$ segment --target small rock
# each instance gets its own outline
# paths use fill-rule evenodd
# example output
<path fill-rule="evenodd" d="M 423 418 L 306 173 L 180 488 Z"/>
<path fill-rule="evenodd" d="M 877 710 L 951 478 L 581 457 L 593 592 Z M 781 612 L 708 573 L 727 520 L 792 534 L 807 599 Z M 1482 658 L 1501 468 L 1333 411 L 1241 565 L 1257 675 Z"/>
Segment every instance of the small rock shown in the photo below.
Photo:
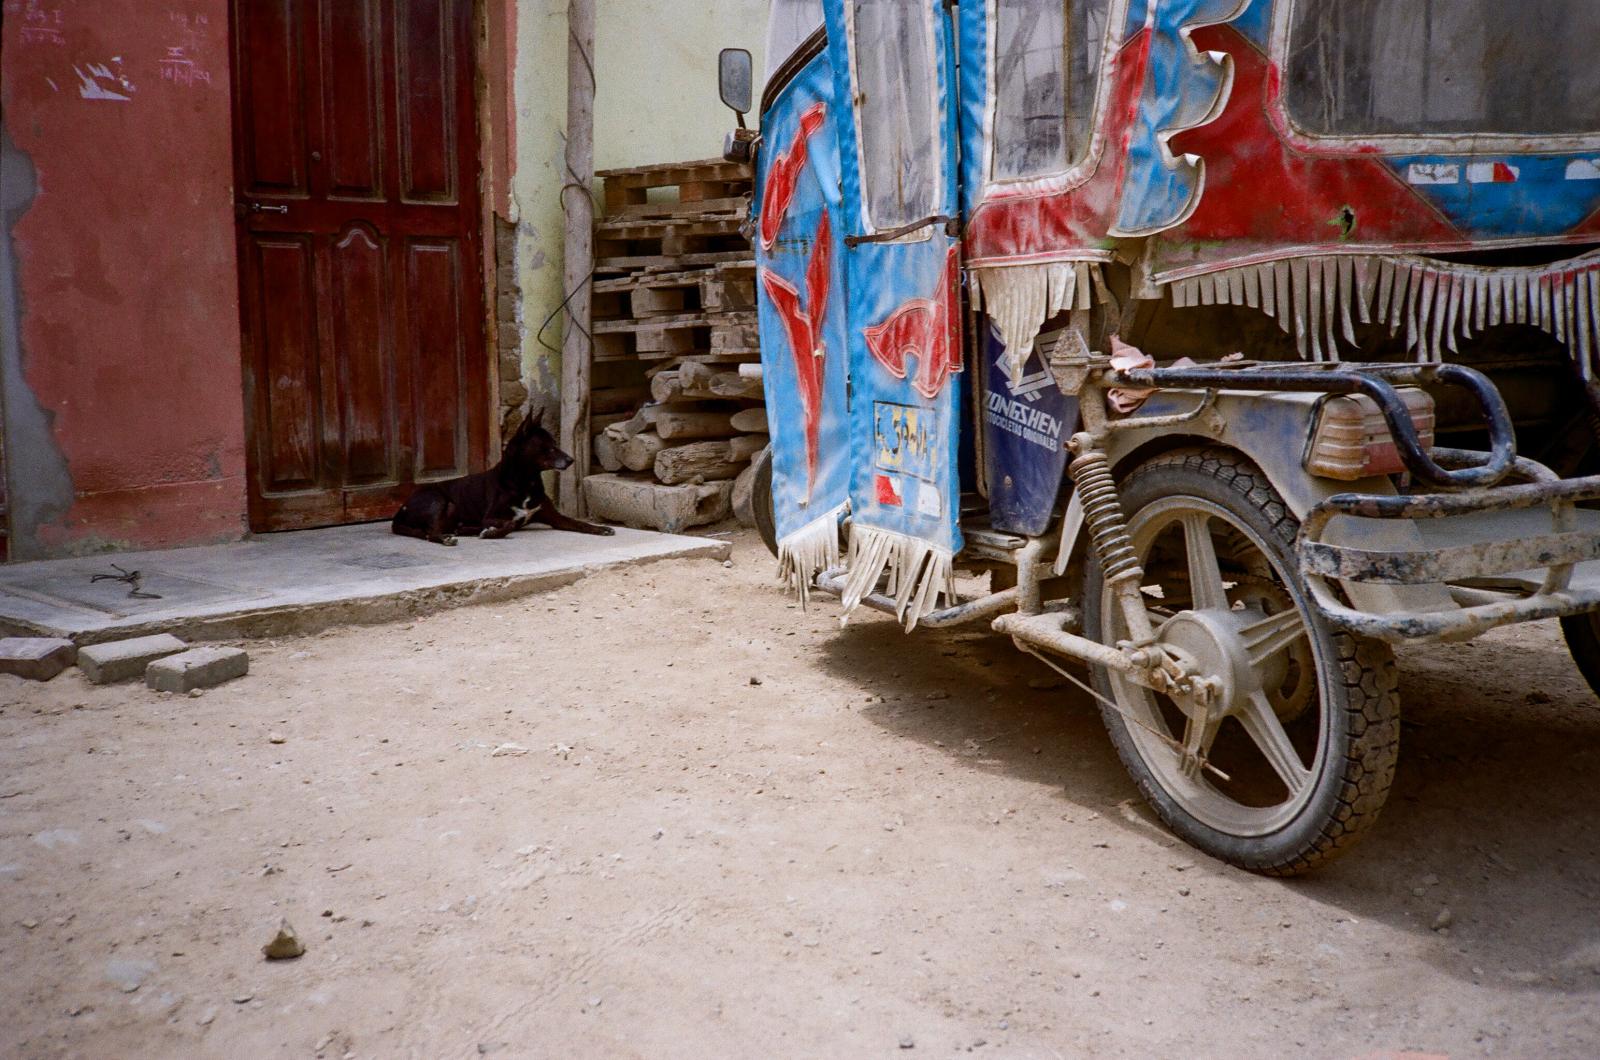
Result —
<path fill-rule="evenodd" d="M 122 959 L 113 959 L 107 962 L 105 970 L 105 978 L 125 993 L 136 992 L 156 970 L 154 962 Z"/>
<path fill-rule="evenodd" d="M 731 559 L 723 561 L 723 567 L 726 569 L 731 569 L 734 565 Z"/>
<path fill-rule="evenodd" d="M 507 742 L 498 745 L 491 752 L 491 757 L 523 756 L 529 753 L 530 748 L 513 742 Z"/>
<path fill-rule="evenodd" d="M 209 1007 L 197 1018 L 197 1024 L 201 1026 L 208 1026 L 217 1018 L 218 1010 L 214 1007 Z"/>
<path fill-rule="evenodd" d="M 658 840 L 664 837 L 664 829 L 657 828 L 652 835 L 652 839 Z"/>
<path fill-rule="evenodd" d="M 1413 887 L 1411 893 L 1415 896 L 1420 897 L 1426 895 L 1426 888 L 1422 886 Z"/>
<path fill-rule="evenodd" d="M 283 919 L 274 938 L 261 948 L 267 960 L 284 960 L 298 958 L 304 954 L 305 947 L 287 920 Z"/>
<path fill-rule="evenodd" d="M 1435 874 L 1429 873 L 1422 878 L 1421 882 L 1424 887 L 1432 887 L 1437 886 L 1440 882 L 1440 878 Z"/>
<path fill-rule="evenodd" d="M 597 996 L 589 998 L 588 1004 L 592 1008 L 596 1008 L 601 1006 L 603 998 Z"/>
<path fill-rule="evenodd" d="M 1191 891 L 1190 887 L 1179 887 L 1177 893 L 1181 896 L 1186 897 L 1190 895 Z"/>
<path fill-rule="evenodd" d="M 1453 915 L 1451 911 L 1448 907 L 1442 907 L 1434 919 L 1431 926 L 1433 931 L 1442 931 L 1450 928 L 1453 924 Z"/>
<path fill-rule="evenodd" d="M 205 694 L 205 690 L 200 688 L 195 688 L 188 691 L 189 698 L 194 699 L 202 698 Z"/>
<path fill-rule="evenodd" d="M 762 685 L 762 678 L 755 676 L 751 676 L 749 679 L 749 686 L 758 686 Z"/>
<path fill-rule="evenodd" d="M 254 997 L 253 993 L 247 992 L 243 992 L 233 996 L 231 1000 L 236 1004 L 245 1004 L 251 1001 Z"/>
<path fill-rule="evenodd" d="M 39 922 L 31 917 L 20 921 L 21 926 L 28 930 L 32 930 L 38 927 Z"/>
<path fill-rule="evenodd" d="M 1535 690 L 1527 693 L 1524 698 L 1525 703 L 1532 705 L 1541 704 L 1547 704 L 1553 701 L 1546 692 Z"/>
<path fill-rule="evenodd" d="M 268 736 L 269 743 L 277 745 L 286 743 L 286 736 L 278 732 L 271 732 Z"/>
<path fill-rule="evenodd" d="M 914 1039 L 910 1035 L 899 1038 L 899 1048 L 909 1050 L 915 1047 Z"/>
<path fill-rule="evenodd" d="M 950 692 L 945 690 L 940 690 L 929 693 L 925 698 L 930 701 L 935 701 L 946 700 L 950 698 Z"/>

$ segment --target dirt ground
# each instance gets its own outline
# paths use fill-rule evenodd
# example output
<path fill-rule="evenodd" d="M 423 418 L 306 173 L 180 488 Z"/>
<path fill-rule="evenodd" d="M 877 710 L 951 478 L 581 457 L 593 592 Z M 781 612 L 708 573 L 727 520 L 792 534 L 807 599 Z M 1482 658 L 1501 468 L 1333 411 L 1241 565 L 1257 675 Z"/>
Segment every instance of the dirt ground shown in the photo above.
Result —
<path fill-rule="evenodd" d="M 774 564 L 752 535 L 738 534 L 732 566 L 689 560 L 610 572 L 547 595 L 383 626 L 253 643 L 251 676 L 195 699 L 88 685 L 75 670 L 44 686 L 0 678 L 0 1049 L 17 1057 L 798 1057 L 1363 1056 L 1392 1050 L 1467 1056 L 1590 1057 L 1600 1054 L 1600 712 L 1550 624 L 1403 654 L 1404 746 L 1397 784 L 1378 830 L 1349 857 L 1309 880 L 1275 882 L 1223 867 L 1171 839 L 1138 801 L 1088 700 L 987 632 L 902 634 L 890 619 L 864 613 L 841 630 L 832 600 L 804 612 L 772 580 Z M 285 917 L 309 947 L 299 960 L 267 963 L 260 953 Z"/>

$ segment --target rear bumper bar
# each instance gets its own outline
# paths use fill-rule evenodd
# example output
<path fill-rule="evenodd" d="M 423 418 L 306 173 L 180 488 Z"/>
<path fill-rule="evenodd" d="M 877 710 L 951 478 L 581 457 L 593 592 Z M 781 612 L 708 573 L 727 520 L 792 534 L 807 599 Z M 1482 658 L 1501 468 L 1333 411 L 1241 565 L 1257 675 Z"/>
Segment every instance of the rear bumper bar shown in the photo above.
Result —
<path fill-rule="evenodd" d="M 1600 585 L 1572 585 L 1575 564 L 1600 559 L 1600 532 L 1578 530 L 1572 511 L 1578 502 L 1600 500 L 1600 475 L 1562 481 L 1542 465 L 1518 458 L 1511 473 L 1521 483 L 1444 493 L 1407 495 L 1339 494 L 1314 507 L 1302 522 L 1296 549 L 1300 568 L 1323 614 L 1335 625 L 1356 634 L 1391 642 L 1468 639 L 1498 626 L 1600 610 Z M 1425 520 L 1548 507 L 1551 533 L 1416 551 L 1370 550 L 1327 543 L 1321 539 L 1330 522 L 1338 516 L 1372 519 Z M 1467 582 L 1531 570 L 1545 571 L 1538 589 L 1526 595 L 1489 599 L 1454 609 L 1432 612 L 1371 613 L 1347 606 L 1336 593 L 1335 582 L 1378 583 L 1396 585 Z M 1471 466 L 1481 455 L 1439 448 L 1432 453 L 1442 466 Z"/>

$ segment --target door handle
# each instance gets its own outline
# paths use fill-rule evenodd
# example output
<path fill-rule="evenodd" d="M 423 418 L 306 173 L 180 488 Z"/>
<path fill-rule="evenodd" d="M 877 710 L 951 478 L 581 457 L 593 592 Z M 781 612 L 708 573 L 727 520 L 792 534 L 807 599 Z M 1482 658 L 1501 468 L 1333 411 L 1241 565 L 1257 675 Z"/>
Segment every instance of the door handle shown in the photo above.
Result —
<path fill-rule="evenodd" d="M 287 205 L 280 204 L 276 205 L 251 202 L 248 207 L 252 213 L 271 212 L 269 213 L 287 214 L 289 209 Z"/>

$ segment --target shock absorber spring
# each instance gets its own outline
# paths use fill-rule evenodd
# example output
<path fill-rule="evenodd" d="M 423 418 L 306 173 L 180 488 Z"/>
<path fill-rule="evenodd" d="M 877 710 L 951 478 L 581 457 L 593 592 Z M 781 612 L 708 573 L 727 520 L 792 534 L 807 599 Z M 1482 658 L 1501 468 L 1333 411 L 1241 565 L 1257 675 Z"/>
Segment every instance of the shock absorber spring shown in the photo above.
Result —
<path fill-rule="evenodd" d="M 1117 489 L 1105 453 L 1095 446 L 1074 446 L 1081 452 L 1071 463 L 1068 469 L 1078 492 L 1085 522 L 1102 567 L 1106 584 L 1112 586 L 1142 580 L 1143 572 L 1129 536 Z"/>

